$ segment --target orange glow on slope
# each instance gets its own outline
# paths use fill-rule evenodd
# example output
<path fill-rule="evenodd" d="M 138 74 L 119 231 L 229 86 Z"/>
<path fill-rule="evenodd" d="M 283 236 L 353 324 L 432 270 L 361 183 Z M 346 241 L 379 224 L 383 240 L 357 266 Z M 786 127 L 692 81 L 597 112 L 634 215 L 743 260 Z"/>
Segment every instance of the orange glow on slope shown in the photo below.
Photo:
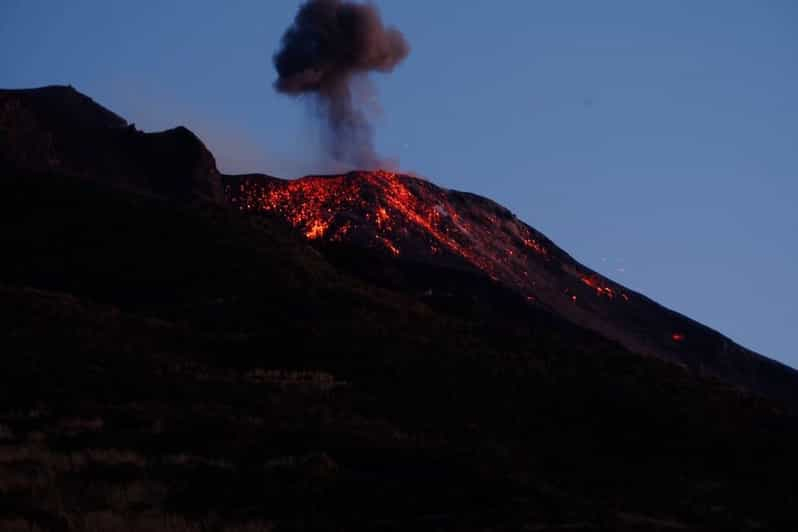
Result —
<path fill-rule="evenodd" d="M 686 337 L 683 333 L 682 333 L 674 332 L 671 337 L 674 342 L 680 343 L 684 341 Z"/>
<path fill-rule="evenodd" d="M 400 255 L 400 250 L 388 239 L 383 237 L 383 238 L 379 239 L 383 242 L 384 245 L 393 255 L 398 256 Z"/>
<path fill-rule="evenodd" d="M 606 297 L 609 299 L 615 299 L 619 292 L 604 282 L 599 276 L 594 274 L 595 275 L 582 275 L 580 278 L 583 283 L 591 288 L 600 296 Z M 629 301 L 629 296 L 621 291 L 620 295 L 625 301 Z"/>
<path fill-rule="evenodd" d="M 532 239 L 524 239 L 524 245 L 528 248 L 532 250 L 541 255 L 547 255 L 547 252 L 545 248 L 539 244 L 536 240 Z"/>
<path fill-rule="evenodd" d="M 536 292 L 535 279 L 527 272 L 533 267 L 539 270 L 538 256 L 548 262 L 552 260 L 550 251 L 538 233 L 515 218 L 512 214 L 486 199 L 445 190 L 421 180 L 384 171 L 373 171 L 334 176 L 311 176 L 291 181 L 286 181 L 263 176 L 245 177 L 235 189 L 228 187 L 227 193 L 240 210 L 252 210 L 279 215 L 309 239 L 351 243 L 383 249 L 394 256 L 405 255 L 409 258 L 438 257 L 457 256 L 494 280 Z"/>
<path fill-rule="evenodd" d="M 314 220 L 306 232 L 305 235 L 307 238 L 312 240 L 317 239 L 323 237 L 328 227 L 328 224 L 322 221 L 318 220 Z"/>
<path fill-rule="evenodd" d="M 291 181 L 268 178 L 243 180 L 235 191 L 227 190 L 241 210 L 256 210 L 279 215 L 309 239 L 351 243 L 383 249 L 394 256 L 404 255 L 411 259 L 427 256 L 446 258 L 454 254 L 495 281 L 521 288 L 530 303 L 538 298 L 541 269 L 540 257 L 549 264 L 556 255 L 542 236 L 494 203 L 482 198 L 450 192 L 420 180 L 385 171 L 372 171 L 333 176 L 311 176 Z M 583 284 L 592 289 L 597 296 L 613 300 L 631 301 L 628 295 L 598 274 L 575 272 Z M 575 304 L 577 295 L 567 294 Z"/>
<path fill-rule="evenodd" d="M 384 207 L 379 207 L 376 212 L 376 220 L 378 227 L 382 227 L 388 223 L 390 219 L 390 217 Z"/>

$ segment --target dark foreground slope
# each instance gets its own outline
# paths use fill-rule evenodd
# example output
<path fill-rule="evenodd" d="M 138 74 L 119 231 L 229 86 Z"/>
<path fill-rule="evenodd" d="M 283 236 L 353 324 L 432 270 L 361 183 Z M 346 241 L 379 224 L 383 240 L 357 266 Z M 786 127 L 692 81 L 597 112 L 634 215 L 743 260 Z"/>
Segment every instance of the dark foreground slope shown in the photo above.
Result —
<path fill-rule="evenodd" d="M 678 366 L 639 355 L 558 318 L 472 272 L 390 260 L 383 255 L 332 243 L 312 247 L 278 218 L 246 216 L 212 203 L 196 206 L 56 172 L 34 172 L 3 167 L 0 177 L 0 348 L 0 529 L 70 530 L 795 530 L 798 423 L 779 404 L 696 375 Z M 420 290 L 421 279 L 437 288 Z"/>

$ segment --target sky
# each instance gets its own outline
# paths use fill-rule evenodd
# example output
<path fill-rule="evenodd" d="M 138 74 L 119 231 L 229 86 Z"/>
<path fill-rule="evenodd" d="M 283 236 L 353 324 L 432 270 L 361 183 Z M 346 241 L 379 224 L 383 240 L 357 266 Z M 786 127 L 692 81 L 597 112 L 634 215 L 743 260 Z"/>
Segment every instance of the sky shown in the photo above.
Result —
<path fill-rule="evenodd" d="M 410 57 L 391 76 L 374 76 L 382 107 L 375 123 L 380 154 L 439 185 L 480 194 L 500 202 L 589 267 L 723 333 L 744 346 L 798 368 L 798 354 L 794 334 L 798 326 L 798 4 L 792 0 L 671 0 L 461 1 L 378 0 L 384 19 L 402 30 L 413 48 Z M 320 151 L 318 127 L 303 101 L 274 93 L 272 57 L 300 2 L 293 0 L 185 0 L 128 2 L 120 0 L 1 0 L 0 5 L 0 88 L 15 88 L 68 83 L 147 131 L 185 125 L 197 133 L 214 153 L 222 172 L 257 171 L 290 178 L 327 169 Z"/>

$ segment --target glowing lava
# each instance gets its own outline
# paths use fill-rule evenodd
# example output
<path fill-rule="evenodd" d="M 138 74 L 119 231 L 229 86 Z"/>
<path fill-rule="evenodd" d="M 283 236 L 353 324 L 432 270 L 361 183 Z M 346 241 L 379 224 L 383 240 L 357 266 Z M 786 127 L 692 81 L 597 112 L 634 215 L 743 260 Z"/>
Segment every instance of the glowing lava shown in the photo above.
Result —
<path fill-rule="evenodd" d="M 530 302 L 552 300 L 539 291 L 557 285 L 551 276 L 562 275 L 565 257 L 544 237 L 519 220 L 508 210 L 489 200 L 475 195 L 446 190 L 421 180 L 385 171 L 374 171 L 332 176 L 311 176 L 291 181 L 259 176 L 244 176 L 234 185 L 228 185 L 226 192 L 231 202 L 242 210 L 275 214 L 286 220 L 308 239 L 348 243 L 379 249 L 393 256 L 477 269 L 494 281 L 517 289 Z M 583 283 L 601 297 L 629 301 L 629 297 L 617 287 L 599 275 L 579 269 L 569 270 L 569 281 Z M 567 293 L 572 303 L 578 302 L 575 294 Z"/>
<path fill-rule="evenodd" d="M 549 253 L 529 228 L 514 229 L 517 233 L 504 246 L 496 240 L 494 230 L 500 222 L 495 214 L 466 216 L 461 213 L 462 206 L 453 204 L 449 192 L 415 179 L 384 171 L 370 172 L 356 172 L 342 176 L 312 176 L 293 181 L 244 179 L 234 191 L 227 191 L 233 203 L 243 210 L 258 210 L 280 215 L 311 240 L 322 239 L 339 242 L 355 238 L 354 233 L 367 240 L 366 245 L 381 247 L 394 256 L 401 255 L 407 244 L 417 245 L 418 237 L 427 244 L 427 254 L 438 255 L 445 251 L 463 259 L 495 280 L 511 277 L 514 263 L 526 260 L 512 249 L 523 247 L 544 258 Z"/>
<path fill-rule="evenodd" d="M 318 220 L 314 220 L 310 225 L 308 230 L 306 231 L 305 236 L 309 239 L 314 240 L 323 237 L 328 227 L 328 224 L 322 221 Z"/>
<path fill-rule="evenodd" d="M 612 300 L 616 298 L 619 294 L 625 301 L 629 301 L 629 298 L 627 294 L 618 291 L 605 282 L 598 275 L 592 274 L 594 275 L 582 275 L 580 278 L 583 283 L 591 288 L 600 296 L 602 296 Z"/>

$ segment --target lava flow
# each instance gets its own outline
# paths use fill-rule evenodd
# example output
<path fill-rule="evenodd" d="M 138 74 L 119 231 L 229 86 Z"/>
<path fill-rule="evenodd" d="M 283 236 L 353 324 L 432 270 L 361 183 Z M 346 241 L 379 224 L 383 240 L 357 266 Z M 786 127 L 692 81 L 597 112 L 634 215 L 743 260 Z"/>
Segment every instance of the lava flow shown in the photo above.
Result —
<path fill-rule="evenodd" d="M 401 255 L 406 247 L 412 248 L 412 255 L 418 255 L 418 236 L 425 242 L 427 254 L 438 255 L 445 251 L 458 257 L 495 278 L 499 278 L 502 263 L 512 258 L 516 247 L 520 245 L 542 256 L 546 256 L 546 249 L 531 231 L 524 231 L 510 247 L 491 244 L 494 235 L 486 233 L 486 226 L 491 229 L 497 222 L 496 214 L 481 215 L 481 221 L 460 213 L 461 207 L 453 205 L 447 191 L 395 173 L 377 171 L 354 173 L 342 176 L 313 176 L 293 181 L 246 179 L 239 183 L 237 191 L 228 190 L 228 195 L 243 210 L 258 210 L 279 214 L 311 240 L 323 238 L 333 241 L 355 240 L 362 244 L 381 247 L 394 255 Z M 494 260 L 504 254 L 505 260 Z"/>
<path fill-rule="evenodd" d="M 625 293 L 617 290 L 605 282 L 596 274 L 590 275 L 583 275 L 580 277 L 583 283 L 591 288 L 600 296 L 606 297 L 611 300 L 616 298 L 619 294 L 625 301 L 629 301 L 629 296 Z"/>
<path fill-rule="evenodd" d="M 475 269 L 521 293 L 530 302 L 552 300 L 540 292 L 560 293 L 556 287 L 565 283 L 569 290 L 580 284 L 590 287 L 598 296 L 612 300 L 619 298 L 630 301 L 626 294 L 596 274 L 580 269 L 565 268 L 564 264 L 574 262 L 541 234 L 519 220 L 510 211 L 487 199 L 471 194 L 447 190 L 418 179 L 385 171 L 374 171 L 332 176 L 311 176 L 291 181 L 261 176 L 243 176 L 227 182 L 227 196 L 239 209 L 275 214 L 286 220 L 308 239 L 348 243 L 376 249 L 411 260 Z M 571 302 L 577 302 L 577 295 L 570 295 Z"/>
<path fill-rule="evenodd" d="M 497 284 L 510 289 L 529 305 L 550 311 L 580 326 L 585 326 L 636 351 L 654 353 L 666 359 L 684 361 L 689 345 L 686 325 L 681 321 L 663 317 L 663 309 L 620 285 L 583 266 L 539 232 L 520 220 L 507 209 L 488 199 L 472 194 L 444 189 L 424 180 L 384 171 L 327 176 L 312 176 L 289 181 L 262 175 L 225 176 L 225 191 L 230 204 L 244 211 L 276 216 L 286 221 L 308 240 L 335 243 L 370 249 L 402 261 L 430 264 L 438 268 L 458 269 L 482 274 Z"/>

